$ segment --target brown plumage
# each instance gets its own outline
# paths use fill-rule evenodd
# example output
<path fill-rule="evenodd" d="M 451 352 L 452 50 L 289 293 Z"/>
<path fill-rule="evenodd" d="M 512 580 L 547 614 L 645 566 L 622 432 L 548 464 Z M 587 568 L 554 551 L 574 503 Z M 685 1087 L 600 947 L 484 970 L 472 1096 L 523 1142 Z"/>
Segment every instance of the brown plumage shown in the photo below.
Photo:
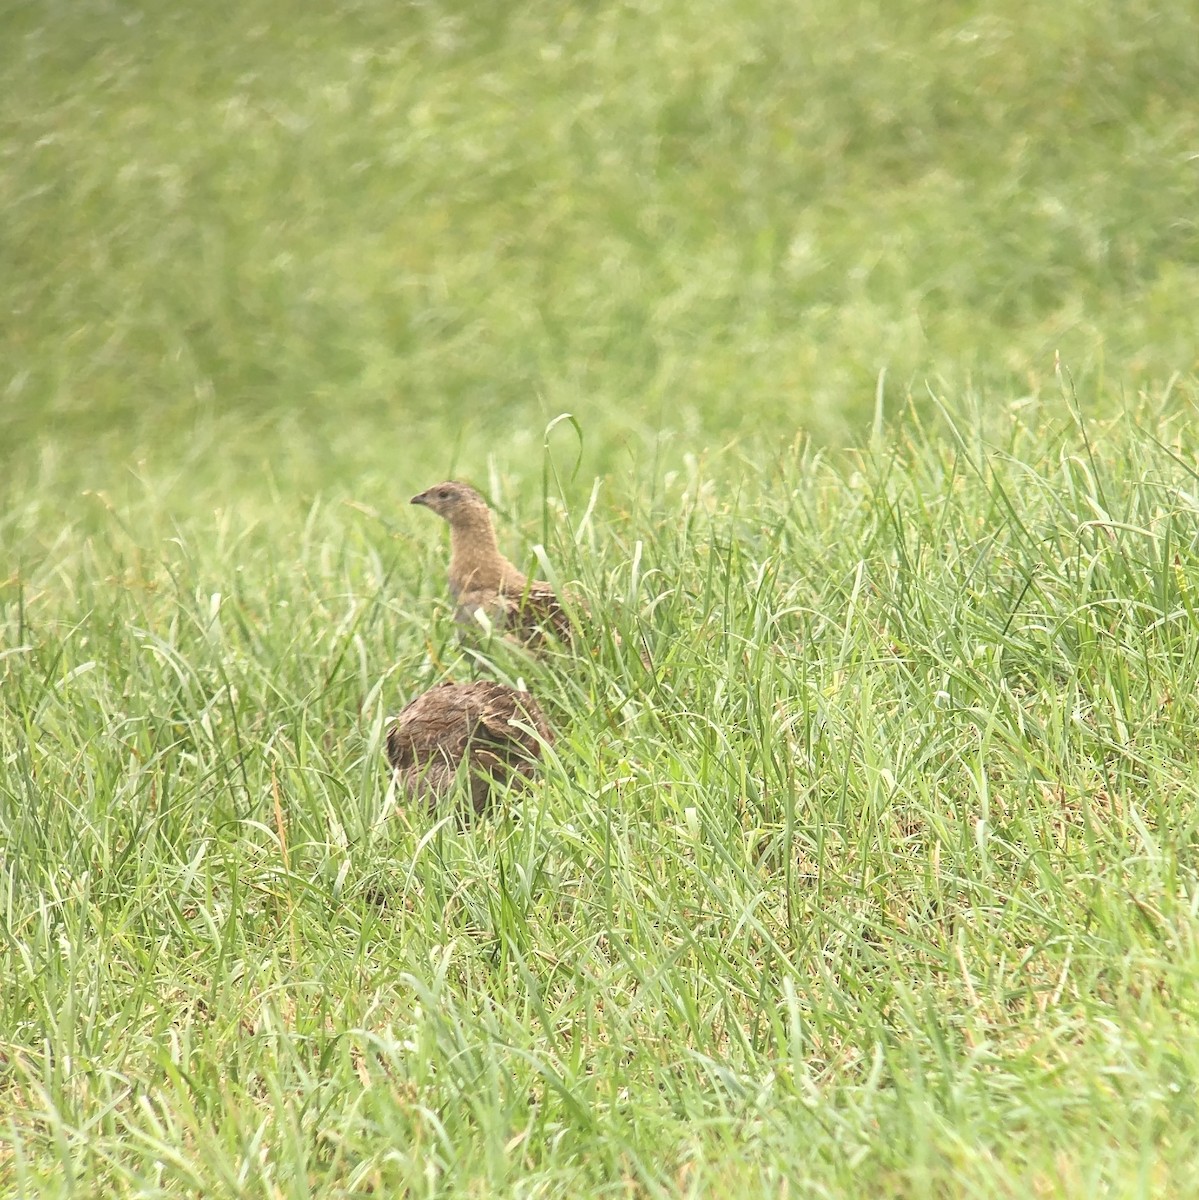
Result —
<path fill-rule="evenodd" d="M 430 810 L 450 792 L 465 759 L 473 811 L 481 814 L 489 805 L 494 787 L 522 785 L 535 774 L 544 744 L 553 744 L 553 735 L 539 705 L 529 693 L 487 680 L 466 684 L 443 682 L 415 698 L 395 717 L 387 736 L 387 755 L 402 790 L 411 798 L 425 803 Z"/>
<path fill-rule="evenodd" d="M 573 632 L 570 618 L 548 583 L 529 579 L 499 552 L 489 506 L 476 490 L 461 482 L 445 481 L 413 497 L 410 503 L 427 507 L 447 521 L 451 531 L 449 586 L 455 605 L 455 619 L 463 629 L 473 631 L 493 629 L 528 647 L 539 646 L 548 634 L 563 642 L 570 642 Z"/>

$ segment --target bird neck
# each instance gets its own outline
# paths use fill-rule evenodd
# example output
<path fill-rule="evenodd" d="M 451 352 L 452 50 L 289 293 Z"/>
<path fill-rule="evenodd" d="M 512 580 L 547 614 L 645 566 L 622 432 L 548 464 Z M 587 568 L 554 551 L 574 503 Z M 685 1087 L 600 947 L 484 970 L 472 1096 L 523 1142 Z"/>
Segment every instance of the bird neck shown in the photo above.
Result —
<path fill-rule="evenodd" d="M 483 589 L 496 590 L 510 587 L 513 581 L 512 576 L 520 573 L 500 554 L 489 513 L 463 513 L 451 526 L 450 588 L 456 599 L 463 591 Z"/>

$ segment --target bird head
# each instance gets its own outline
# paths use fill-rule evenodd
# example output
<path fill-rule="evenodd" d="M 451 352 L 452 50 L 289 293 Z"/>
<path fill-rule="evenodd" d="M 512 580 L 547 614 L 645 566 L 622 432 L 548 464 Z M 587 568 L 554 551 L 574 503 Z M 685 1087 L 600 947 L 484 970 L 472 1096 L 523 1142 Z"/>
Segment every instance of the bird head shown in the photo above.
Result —
<path fill-rule="evenodd" d="M 488 512 L 487 504 L 481 495 L 473 488 L 460 482 L 446 481 L 425 490 L 412 498 L 410 504 L 425 506 L 452 524 L 469 516 Z"/>

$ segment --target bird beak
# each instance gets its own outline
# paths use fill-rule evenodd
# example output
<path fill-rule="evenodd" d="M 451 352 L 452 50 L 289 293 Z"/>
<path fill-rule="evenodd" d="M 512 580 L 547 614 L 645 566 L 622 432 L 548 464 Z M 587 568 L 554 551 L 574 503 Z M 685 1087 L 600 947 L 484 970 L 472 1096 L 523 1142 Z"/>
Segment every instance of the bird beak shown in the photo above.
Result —
<path fill-rule="evenodd" d="M 422 493 L 415 496 L 410 500 L 410 504 L 417 505 L 427 506 L 427 502 L 426 493 Z"/>

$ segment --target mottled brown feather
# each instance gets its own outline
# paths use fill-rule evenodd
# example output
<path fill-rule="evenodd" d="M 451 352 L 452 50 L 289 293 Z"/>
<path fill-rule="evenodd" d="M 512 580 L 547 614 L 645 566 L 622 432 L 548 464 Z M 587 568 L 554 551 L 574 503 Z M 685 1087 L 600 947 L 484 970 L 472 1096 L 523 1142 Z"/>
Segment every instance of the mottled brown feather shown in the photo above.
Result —
<path fill-rule="evenodd" d="M 466 770 L 474 812 L 484 812 L 496 787 L 523 785 L 535 774 L 544 744 L 552 744 L 553 735 L 539 705 L 529 693 L 487 680 L 466 684 L 442 683 L 415 698 L 395 718 L 387 735 L 387 755 L 402 791 L 410 798 L 423 803 L 431 810 L 450 792 L 461 770 Z"/>
<path fill-rule="evenodd" d="M 538 581 L 528 581 L 519 592 L 510 593 L 505 589 L 489 591 L 473 590 L 460 596 L 455 612 L 455 619 L 466 632 L 486 631 L 487 627 L 529 648 L 540 648 L 550 637 L 567 645 L 572 641 L 574 632 L 571 619 L 551 587 Z"/>

